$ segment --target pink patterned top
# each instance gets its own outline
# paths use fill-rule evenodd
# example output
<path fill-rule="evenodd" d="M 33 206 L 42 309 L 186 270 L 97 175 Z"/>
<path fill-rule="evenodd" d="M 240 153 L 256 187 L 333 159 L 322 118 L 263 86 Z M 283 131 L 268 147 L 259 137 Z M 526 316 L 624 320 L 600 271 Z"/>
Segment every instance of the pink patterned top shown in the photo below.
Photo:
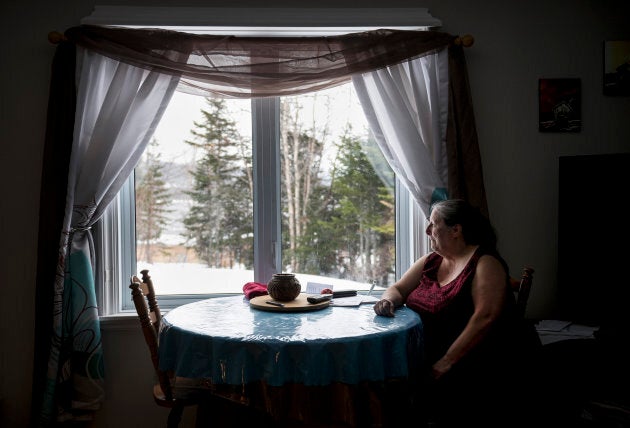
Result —
<path fill-rule="evenodd" d="M 442 356 L 465 327 L 474 311 L 471 289 L 478 261 L 483 255 L 488 254 L 503 260 L 495 253 L 486 252 L 480 246 L 475 252 L 461 273 L 451 282 L 441 287 L 437 279 L 437 273 L 443 257 L 436 253 L 432 253 L 428 257 L 423 270 L 418 287 L 411 292 L 406 301 L 407 306 L 420 314 L 423 322 L 423 331 L 427 362 L 431 364 Z M 506 271 L 505 291 L 507 295 L 507 304 L 503 314 L 497 322 L 491 332 L 480 345 L 476 347 L 472 354 L 485 354 L 484 360 L 490 352 L 491 359 L 497 357 L 506 346 L 507 335 L 513 336 L 513 323 L 516 319 L 514 308 L 514 297 L 509 286 L 508 275 Z"/>

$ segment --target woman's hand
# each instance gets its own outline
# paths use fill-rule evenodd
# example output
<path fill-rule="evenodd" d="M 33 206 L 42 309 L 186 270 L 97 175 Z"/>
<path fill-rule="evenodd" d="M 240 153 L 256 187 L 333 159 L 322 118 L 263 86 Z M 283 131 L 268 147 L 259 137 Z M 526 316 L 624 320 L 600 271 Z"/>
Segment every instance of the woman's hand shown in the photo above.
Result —
<path fill-rule="evenodd" d="M 394 317 L 395 307 L 394 303 L 388 299 L 382 299 L 375 303 L 374 308 L 375 313 L 378 315 L 390 317 Z"/>
<path fill-rule="evenodd" d="M 447 361 L 443 358 L 434 363 L 431 369 L 431 376 L 433 380 L 438 380 L 448 372 L 452 368 L 452 364 Z"/>

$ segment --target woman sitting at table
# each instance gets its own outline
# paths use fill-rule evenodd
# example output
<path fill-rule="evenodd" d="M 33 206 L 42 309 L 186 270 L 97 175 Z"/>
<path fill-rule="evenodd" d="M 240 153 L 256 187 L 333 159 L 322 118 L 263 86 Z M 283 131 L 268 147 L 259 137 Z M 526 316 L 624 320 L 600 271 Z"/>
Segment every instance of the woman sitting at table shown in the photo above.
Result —
<path fill-rule="evenodd" d="M 416 407 L 439 426 L 515 426 L 515 422 L 522 422 L 522 414 L 515 414 L 513 405 L 523 401 L 514 394 L 524 389 L 514 373 L 521 370 L 518 358 L 525 357 L 523 345 L 527 343 L 522 323 L 516 315 L 514 298 L 509 283 L 508 267 L 496 248 L 496 235 L 490 222 L 476 209 L 463 200 L 445 200 L 433 204 L 426 232 L 433 251 L 416 261 L 400 280 L 387 288 L 373 310 L 379 315 L 393 317 L 396 308 L 405 305 L 420 314 L 423 324 L 426 376 L 417 388 L 419 401 Z"/>

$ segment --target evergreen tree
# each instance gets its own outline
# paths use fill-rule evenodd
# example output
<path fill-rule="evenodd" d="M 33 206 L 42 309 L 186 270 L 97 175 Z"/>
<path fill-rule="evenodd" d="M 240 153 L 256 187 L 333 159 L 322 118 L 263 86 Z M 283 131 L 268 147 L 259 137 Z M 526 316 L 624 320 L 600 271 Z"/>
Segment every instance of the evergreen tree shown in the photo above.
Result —
<path fill-rule="evenodd" d="M 192 200 L 192 205 L 184 220 L 188 240 L 193 240 L 195 250 L 199 257 L 211 267 L 233 268 L 237 265 L 244 268 L 251 268 L 253 264 L 253 208 L 251 153 L 251 145 L 241 137 L 226 107 L 225 99 L 207 98 L 208 108 L 202 111 L 203 120 L 195 123 L 195 129 L 191 131 L 195 139 L 185 142 L 199 149 L 201 156 L 191 173 L 193 180 L 192 188 L 188 193 Z"/>
<path fill-rule="evenodd" d="M 318 237 L 316 242 L 312 242 L 306 245 L 318 249 L 321 273 L 354 280 L 377 279 L 382 282 L 392 270 L 395 256 L 392 243 L 395 234 L 393 189 L 384 185 L 369 161 L 359 139 L 351 136 L 347 133 L 340 141 L 328 198 L 322 198 L 322 204 L 326 203 L 327 211 L 312 225 L 309 235 Z"/>
<path fill-rule="evenodd" d="M 153 264 L 153 243 L 159 239 L 165 227 L 168 223 L 169 204 L 170 193 L 164 180 L 162 171 L 163 165 L 160 159 L 160 154 L 156 153 L 157 141 L 152 140 L 143 156 L 142 160 L 136 169 L 136 234 L 139 245 L 137 258 Z"/>

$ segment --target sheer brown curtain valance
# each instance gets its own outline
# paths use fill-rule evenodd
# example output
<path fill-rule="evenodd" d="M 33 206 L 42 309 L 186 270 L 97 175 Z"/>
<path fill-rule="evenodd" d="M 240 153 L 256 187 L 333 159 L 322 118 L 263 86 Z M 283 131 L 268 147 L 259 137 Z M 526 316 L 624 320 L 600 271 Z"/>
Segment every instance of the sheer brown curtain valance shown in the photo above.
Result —
<path fill-rule="evenodd" d="M 410 31 L 385 29 L 325 37 L 245 37 L 196 34 L 160 29 L 132 29 L 83 25 L 68 29 L 65 33 L 67 40 L 98 53 L 135 66 L 181 76 L 179 91 L 200 95 L 211 95 L 232 98 L 244 98 L 295 95 L 324 89 L 349 81 L 353 74 L 371 71 L 429 54 L 452 44 L 456 36 L 436 31 Z"/>

